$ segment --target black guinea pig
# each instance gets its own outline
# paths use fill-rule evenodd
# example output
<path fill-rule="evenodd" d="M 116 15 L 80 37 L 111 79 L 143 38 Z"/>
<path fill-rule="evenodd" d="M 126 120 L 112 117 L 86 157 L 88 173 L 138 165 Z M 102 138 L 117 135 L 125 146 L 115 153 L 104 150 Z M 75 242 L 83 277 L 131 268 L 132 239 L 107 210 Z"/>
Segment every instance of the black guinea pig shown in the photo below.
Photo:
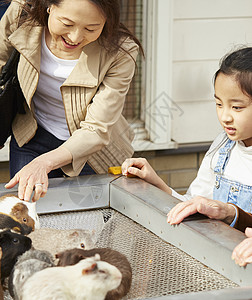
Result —
<path fill-rule="evenodd" d="M 11 230 L 7 229 L 8 230 L 4 230 L 0 231 L 0 246 L 2 249 L 1 270 L 1 281 L 4 282 L 4 279 L 9 276 L 16 262 L 19 255 L 23 254 L 23 253 L 31 248 L 32 243 L 30 238 L 25 236 L 24 235 L 13 232 Z"/>
<path fill-rule="evenodd" d="M 0 212 L 0 229 L 11 229 L 15 231 L 24 235 L 25 235 L 29 234 L 32 230 L 32 227 L 28 226 L 25 224 L 24 223 L 22 224 L 14 217 Z"/>
<path fill-rule="evenodd" d="M 122 275 L 121 283 L 117 288 L 112 290 L 107 293 L 105 300 L 116 300 L 120 299 L 126 295 L 129 291 L 131 286 L 132 278 L 132 269 L 128 260 L 125 255 L 115 250 L 108 248 L 96 248 L 88 250 L 79 249 L 75 248 L 73 249 L 67 250 L 63 252 L 57 253 L 55 257 L 59 259 L 58 266 L 62 266 L 73 265 L 77 263 L 81 260 L 95 255 L 95 254 L 99 254 L 102 261 L 104 261 L 118 268 Z"/>

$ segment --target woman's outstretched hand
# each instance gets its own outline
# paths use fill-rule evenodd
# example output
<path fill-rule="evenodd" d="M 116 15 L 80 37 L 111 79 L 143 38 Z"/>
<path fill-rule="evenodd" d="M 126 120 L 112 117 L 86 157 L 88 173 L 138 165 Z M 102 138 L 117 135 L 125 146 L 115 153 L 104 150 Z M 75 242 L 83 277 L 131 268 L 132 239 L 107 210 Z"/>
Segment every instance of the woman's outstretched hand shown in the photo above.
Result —
<path fill-rule="evenodd" d="M 198 196 L 192 199 L 178 204 L 174 207 L 171 210 L 167 215 L 167 222 L 172 225 L 179 224 L 185 218 L 189 216 L 198 212 L 207 216 L 212 219 L 221 220 L 229 224 L 232 222 L 235 217 L 236 213 L 235 206 L 215 200 L 211 200 L 200 196 Z"/>
<path fill-rule="evenodd" d="M 150 165 L 148 161 L 144 158 L 129 158 L 124 161 L 122 165 L 122 174 L 126 176 L 130 174 L 138 177 L 142 179 L 168 193 L 171 194 L 171 190 L 166 184 L 158 175 Z"/>
<path fill-rule="evenodd" d="M 45 196 L 48 186 L 48 171 L 46 168 L 44 163 L 40 160 L 35 159 L 25 166 L 17 173 L 15 175 L 4 187 L 8 189 L 13 187 L 18 183 L 18 196 L 21 200 L 30 201 L 31 197 L 34 190 L 34 194 L 32 200 L 33 202 L 38 200 L 41 197 Z"/>
<path fill-rule="evenodd" d="M 245 231 L 245 236 L 246 234 L 247 238 L 243 240 L 240 244 L 237 245 L 233 251 L 232 255 L 232 259 L 236 261 L 234 262 L 240 266 L 245 266 L 249 263 L 252 263 L 252 228 L 247 227 Z"/>
<path fill-rule="evenodd" d="M 48 173 L 53 170 L 68 164 L 72 162 L 72 155 L 65 147 L 60 147 L 56 149 L 41 155 L 34 159 L 26 165 L 18 172 L 15 175 L 4 187 L 8 189 L 13 187 L 18 183 L 18 197 L 23 200 L 29 201 L 31 197 L 34 189 L 33 201 L 37 201 L 41 197 L 45 196 L 47 192 L 48 186 Z"/>

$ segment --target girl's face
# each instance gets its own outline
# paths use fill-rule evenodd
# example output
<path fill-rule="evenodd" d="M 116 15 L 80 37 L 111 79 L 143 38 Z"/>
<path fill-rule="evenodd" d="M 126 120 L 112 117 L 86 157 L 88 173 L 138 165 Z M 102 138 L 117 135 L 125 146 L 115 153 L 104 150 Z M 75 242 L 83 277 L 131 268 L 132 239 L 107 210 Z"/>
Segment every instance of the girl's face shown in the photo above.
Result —
<path fill-rule="evenodd" d="M 230 139 L 236 141 L 240 140 L 244 142 L 246 146 L 252 146 L 252 100 L 250 97 L 243 93 L 238 84 L 233 76 L 229 76 L 222 73 L 219 73 L 216 79 L 215 84 L 215 94 L 217 115 L 220 122 L 225 131 Z"/>
<path fill-rule="evenodd" d="M 103 29 L 106 20 L 104 16 L 97 6 L 88 0 L 63 0 L 59 6 L 51 5 L 48 20 L 48 29 L 46 29 L 46 43 L 51 52 L 56 56 L 63 59 L 78 59 L 84 46 L 98 39 Z"/>

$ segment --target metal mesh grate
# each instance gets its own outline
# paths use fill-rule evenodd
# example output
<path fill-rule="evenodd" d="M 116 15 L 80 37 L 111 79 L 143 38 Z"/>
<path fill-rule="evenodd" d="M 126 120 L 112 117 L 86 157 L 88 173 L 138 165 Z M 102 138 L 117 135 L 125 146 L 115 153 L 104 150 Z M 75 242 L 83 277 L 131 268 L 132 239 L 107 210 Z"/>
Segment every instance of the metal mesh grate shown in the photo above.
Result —
<path fill-rule="evenodd" d="M 58 214 L 40 216 L 41 226 L 62 229 L 68 229 L 73 228 L 95 230 L 98 247 L 110 247 L 126 255 L 132 265 L 133 273 L 133 280 L 131 290 L 125 299 L 139 299 L 158 296 L 201 291 L 234 287 L 237 285 L 199 262 L 180 250 L 161 239 L 140 225 L 112 209 L 107 209 L 103 210 L 94 210 L 90 211 Z"/>

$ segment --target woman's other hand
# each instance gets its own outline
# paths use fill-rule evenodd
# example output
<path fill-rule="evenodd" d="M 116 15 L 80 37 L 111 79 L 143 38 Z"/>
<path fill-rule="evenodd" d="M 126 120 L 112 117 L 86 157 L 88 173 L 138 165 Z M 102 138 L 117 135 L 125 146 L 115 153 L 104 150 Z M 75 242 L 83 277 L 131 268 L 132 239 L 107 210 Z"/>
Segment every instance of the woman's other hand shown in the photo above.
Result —
<path fill-rule="evenodd" d="M 217 200 L 212 200 L 199 196 L 192 199 L 178 204 L 173 208 L 171 210 L 167 215 L 167 222 L 171 224 L 171 225 L 178 224 L 182 221 L 187 217 L 198 212 L 207 216 L 212 219 L 222 220 L 226 223 L 230 224 L 234 219 L 236 214 L 236 210 L 234 206 Z"/>
<path fill-rule="evenodd" d="M 153 185 L 170 194 L 172 193 L 171 190 L 166 184 L 158 175 L 150 165 L 148 161 L 144 158 L 129 158 L 124 161 L 122 165 L 122 174 L 126 176 L 130 174 L 134 175 L 142 179 L 143 179 Z"/>
<path fill-rule="evenodd" d="M 252 263 L 252 228 L 247 227 L 245 231 L 245 236 L 246 234 L 247 238 L 243 240 L 240 244 L 237 245 L 233 251 L 232 255 L 232 259 L 236 261 L 234 262 L 240 266 L 245 266 L 249 263 Z"/>

